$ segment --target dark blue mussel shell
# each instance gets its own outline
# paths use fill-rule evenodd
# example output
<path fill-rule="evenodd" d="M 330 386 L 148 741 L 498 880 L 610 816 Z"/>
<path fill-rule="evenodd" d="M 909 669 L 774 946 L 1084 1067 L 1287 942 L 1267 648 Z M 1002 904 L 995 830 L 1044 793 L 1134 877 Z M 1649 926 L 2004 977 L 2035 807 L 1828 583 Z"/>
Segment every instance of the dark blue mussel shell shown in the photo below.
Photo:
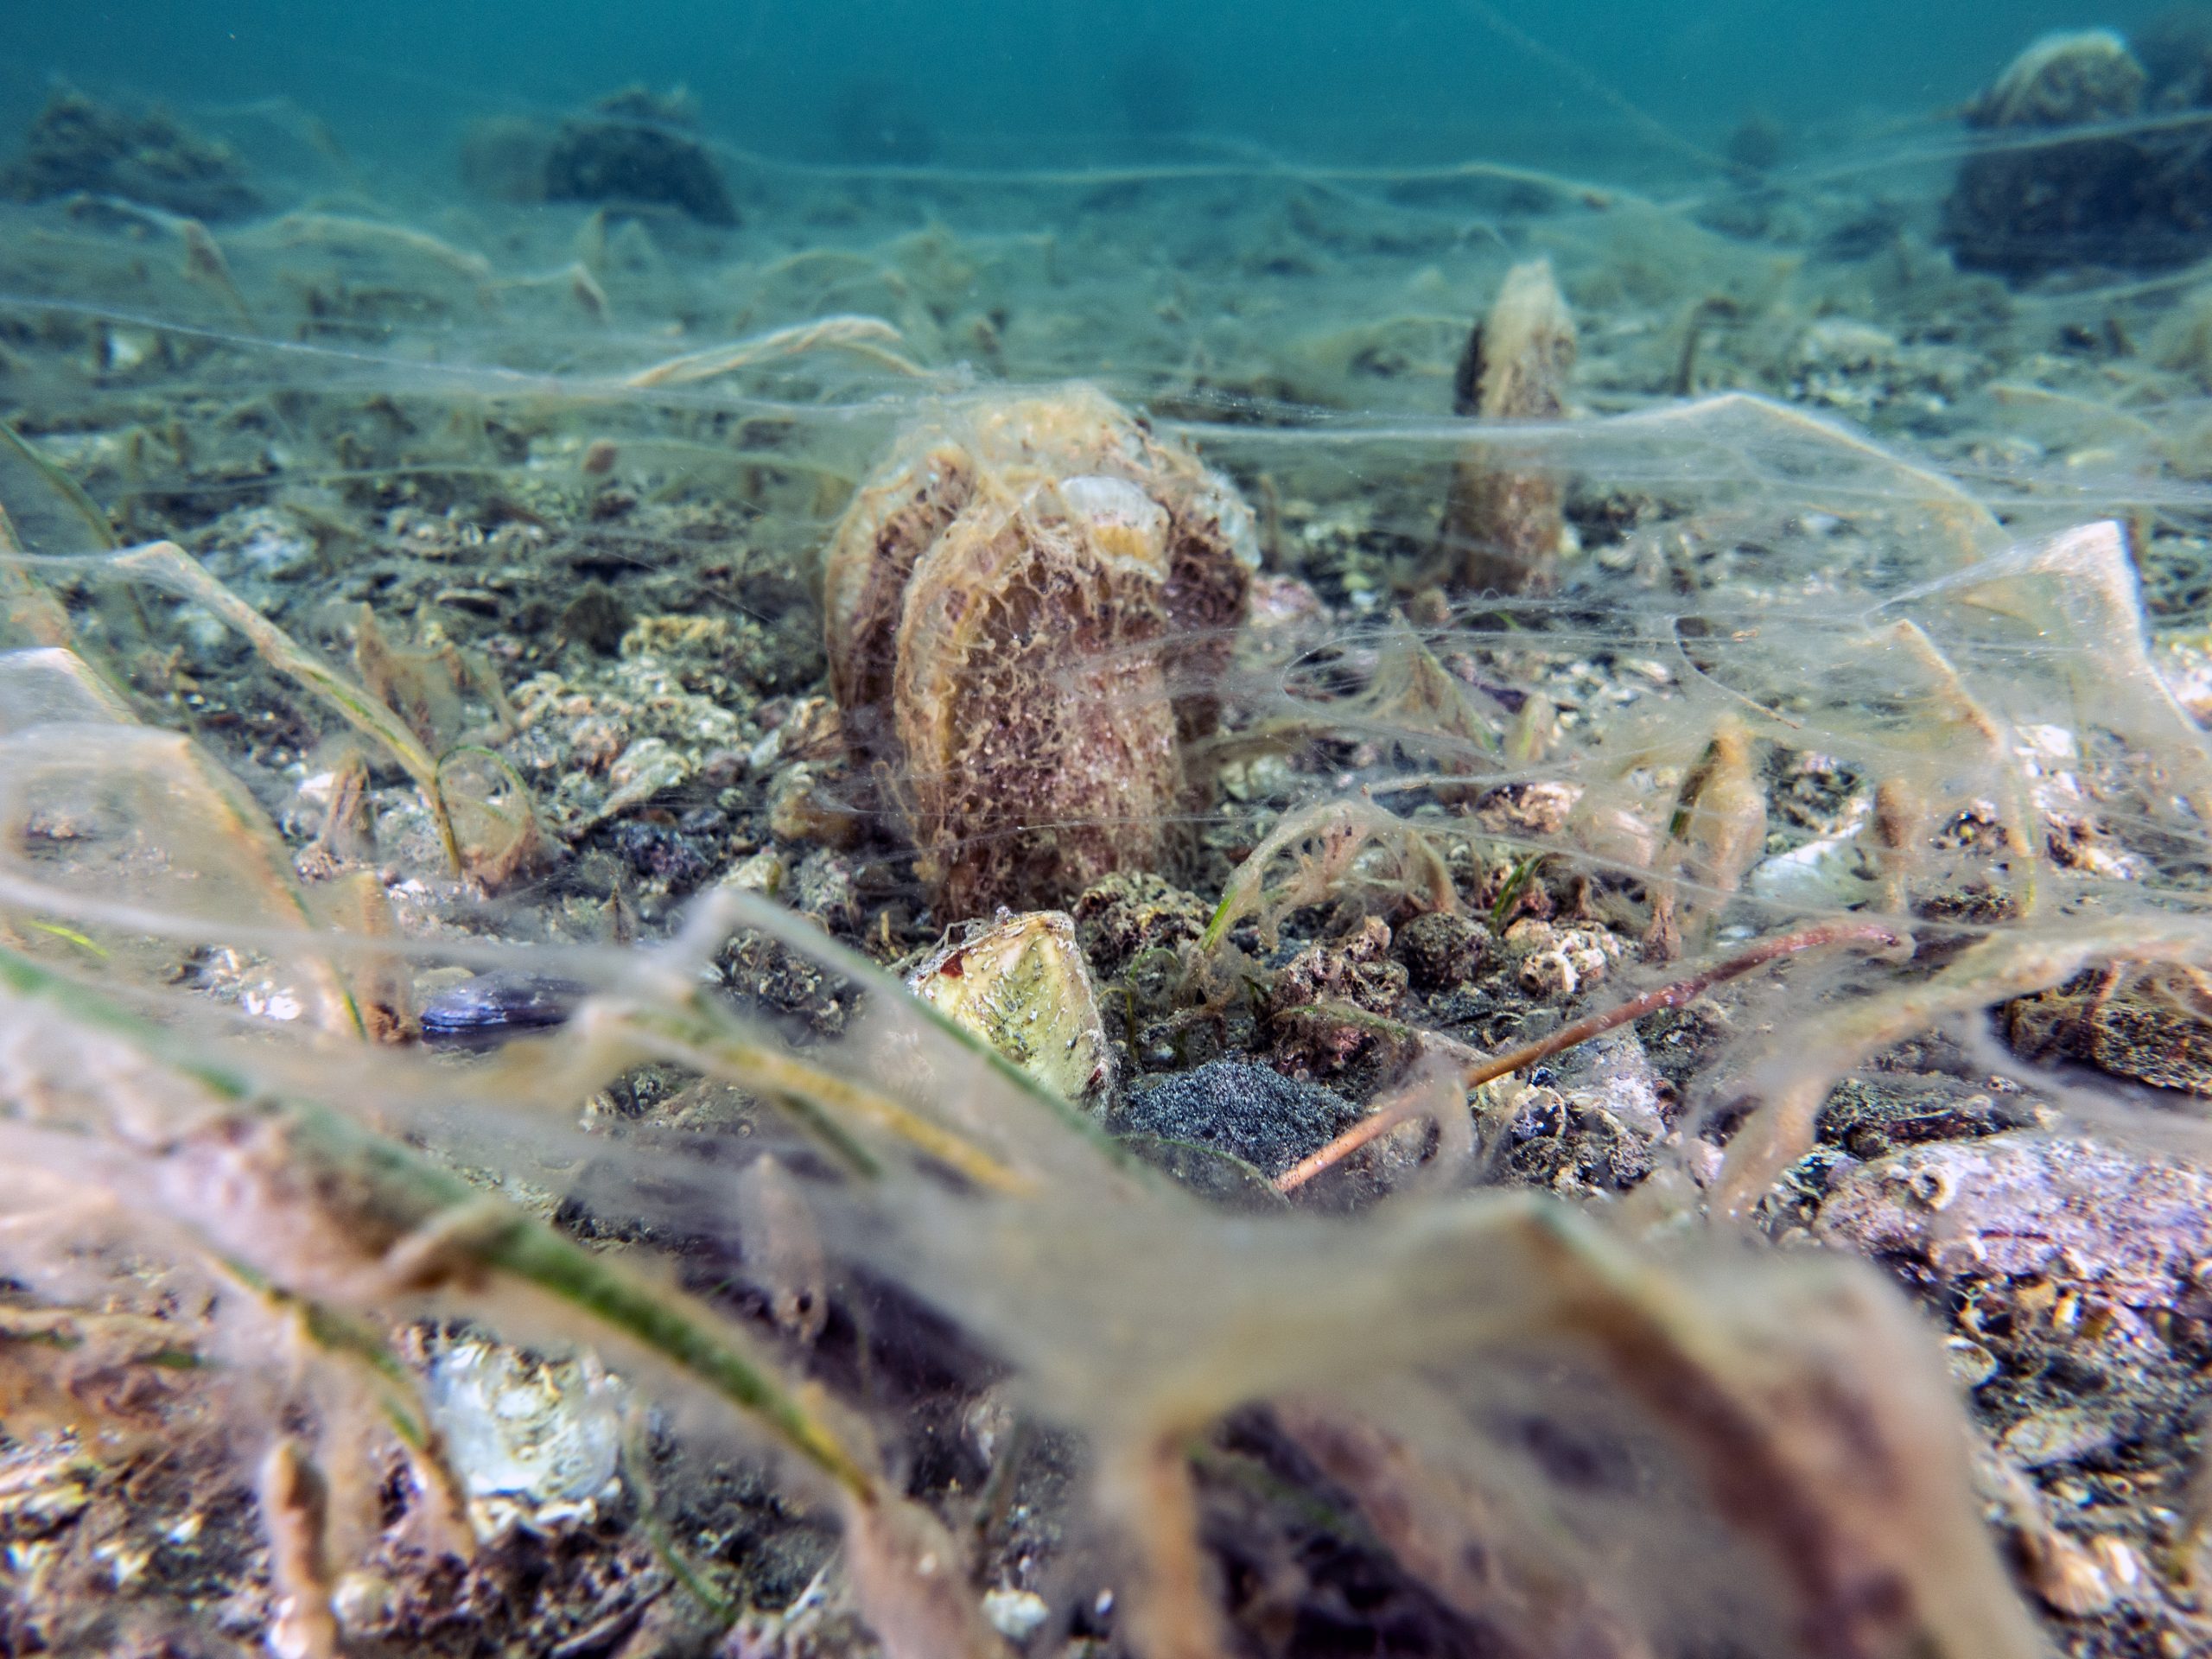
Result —
<path fill-rule="evenodd" d="M 433 1046 L 467 1048 L 490 1047 L 514 1035 L 553 1029 L 568 1020 L 588 988 L 574 981 L 512 971 L 497 971 L 477 976 L 442 989 L 426 1001 L 419 1013 L 424 1042 Z"/>

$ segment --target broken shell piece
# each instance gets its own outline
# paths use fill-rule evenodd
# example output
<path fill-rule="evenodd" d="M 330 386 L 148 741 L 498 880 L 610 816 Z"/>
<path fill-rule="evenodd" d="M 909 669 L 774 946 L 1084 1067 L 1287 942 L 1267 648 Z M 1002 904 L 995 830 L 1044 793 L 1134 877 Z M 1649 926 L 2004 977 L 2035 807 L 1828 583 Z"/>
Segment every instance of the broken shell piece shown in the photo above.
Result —
<path fill-rule="evenodd" d="M 1964 1336 L 1953 1335 L 1946 1339 L 1944 1348 L 1948 1367 L 1954 1379 L 1967 1389 L 1978 1389 L 1995 1377 L 2000 1368 L 1996 1357 L 1983 1344 Z"/>
<path fill-rule="evenodd" d="M 1217 681 L 1243 617 L 1257 549 L 1249 512 L 1224 481 L 1093 390 L 1077 386 L 1046 396 L 997 394 L 944 403 L 907 434 L 854 499 L 826 556 L 824 602 L 830 672 L 849 750 L 905 817 L 935 909 L 948 920 L 1064 900 L 1116 870 L 1173 864 L 1188 810 L 1202 804 L 1182 751 L 1216 725 Z"/>
<path fill-rule="evenodd" d="M 984 1615 L 995 1630 L 1012 1642 L 1025 1643 L 1050 1619 L 1050 1605 L 1033 1591 L 1001 1587 L 988 1592 L 983 1597 Z"/>
<path fill-rule="evenodd" d="M 753 893 L 773 899 L 782 891 L 790 875 L 789 867 L 780 854 L 771 849 L 765 849 L 740 862 L 723 877 L 718 885 L 741 892 Z"/>
<path fill-rule="evenodd" d="M 1831 833 L 1759 861 L 1748 873 L 1744 886 L 1757 897 L 1775 903 L 1815 909 L 1864 904 L 1870 892 L 1869 846 L 1860 836 L 1875 814 L 1870 797 L 1855 796 L 1847 805 L 1838 827 Z M 1885 838 L 1879 830 L 1871 840 L 1878 843 Z"/>
<path fill-rule="evenodd" d="M 588 1356 L 552 1362 L 479 1337 L 465 1337 L 435 1350 L 429 1363 L 425 1398 L 454 1469 L 469 1496 L 472 1519 L 480 1535 L 497 1535 L 518 1523 L 542 1529 L 571 1520 L 589 1521 L 596 1498 L 615 1477 L 620 1455 L 621 1422 L 618 1385 Z"/>
<path fill-rule="evenodd" d="M 1039 912 L 1005 918 L 957 943 L 947 943 L 912 970 L 906 982 L 917 996 L 991 1045 L 1013 1063 L 1077 1104 L 1094 1108 L 1103 1101 L 1111 1077 L 1110 1055 L 1087 963 L 1077 945 L 1072 918 L 1064 912 Z"/>
<path fill-rule="evenodd" d="M 2037 1537 L 2024 1535 L 2021 1542 L 2026 1579 L 2040 1599 L 2053 1611 L 2070 1618 L 2088 1618 L 2109 1611 L 2118 1599 L 2111 1578 L 2096 1553 L 2067 1535 L 2052 1529 Z"/>

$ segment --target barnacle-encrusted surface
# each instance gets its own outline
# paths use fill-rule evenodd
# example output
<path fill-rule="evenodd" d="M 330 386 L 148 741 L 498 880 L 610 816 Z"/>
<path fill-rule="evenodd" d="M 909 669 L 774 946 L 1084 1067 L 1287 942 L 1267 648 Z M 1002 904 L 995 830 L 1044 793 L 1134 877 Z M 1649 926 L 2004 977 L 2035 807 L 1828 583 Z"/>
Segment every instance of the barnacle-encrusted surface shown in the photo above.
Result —
<path fill-rule="evenodd" d="M 919 849 L 935 905 L 947 919 L 1062 900 L 1117 868 L 1155 868 L 1176 858 L 1179 816 L 1199 785 L 1185 764 L 1181 745 L 1211 730 L 1217 715 L 1212 687 L 1243 613 L 1255 552 L 1249 514 L 1230 486 L 1093 390 L 1077 386 L 1046 396 L 988 396 L 948 403 L 907 433 L 850 506 L 828 554 L 824 588 L 830 675 L 856 760 L 874 769 Z"/>

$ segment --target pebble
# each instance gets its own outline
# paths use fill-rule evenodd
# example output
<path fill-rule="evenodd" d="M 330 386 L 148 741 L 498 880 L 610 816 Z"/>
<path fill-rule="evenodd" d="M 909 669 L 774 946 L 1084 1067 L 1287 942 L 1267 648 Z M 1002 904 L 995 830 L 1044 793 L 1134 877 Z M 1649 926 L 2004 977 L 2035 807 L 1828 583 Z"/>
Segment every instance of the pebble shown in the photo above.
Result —
<path fill-rule="evenodd" d="M 694 838 L 677 829 L 645 820 L 632 819 L 616 824 L 611 837 L 615 849 L 639 875 L 666 883 L 671 892 L 683 893 L 693 887 L 713 869 L 711 860 Z"/>

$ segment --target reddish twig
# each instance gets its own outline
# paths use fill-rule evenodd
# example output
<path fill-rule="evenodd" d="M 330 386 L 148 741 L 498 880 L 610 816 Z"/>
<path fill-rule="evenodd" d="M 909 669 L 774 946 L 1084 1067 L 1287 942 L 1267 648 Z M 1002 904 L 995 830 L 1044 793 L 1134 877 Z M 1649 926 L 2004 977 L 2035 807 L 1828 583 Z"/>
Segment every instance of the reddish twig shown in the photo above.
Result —
<path fill-rule="evenodd" d="M 1464 1069 L 1462 1083 L 1468 1090 L 1539 1063 L 1593 1038 L 1657 1012 L 1681 1007 L 1712 988 L 1780 958 L 1830 944 L 1846 943 L 1893 948 L 1904 942 L 1902 934 L 1887 925 L 1872 922 L 1821 924 L 1762 942 L 1713 966 L 1565 1026 L 1547 1036 Z M 1279 1176 L 1274 1183 L 1278 1192 L 1291 1192 L 1363 1147 L 1418 1115 L 1418 1108 L 1407 1104 L 1388 1107 L 1361 1122 Z"/>

